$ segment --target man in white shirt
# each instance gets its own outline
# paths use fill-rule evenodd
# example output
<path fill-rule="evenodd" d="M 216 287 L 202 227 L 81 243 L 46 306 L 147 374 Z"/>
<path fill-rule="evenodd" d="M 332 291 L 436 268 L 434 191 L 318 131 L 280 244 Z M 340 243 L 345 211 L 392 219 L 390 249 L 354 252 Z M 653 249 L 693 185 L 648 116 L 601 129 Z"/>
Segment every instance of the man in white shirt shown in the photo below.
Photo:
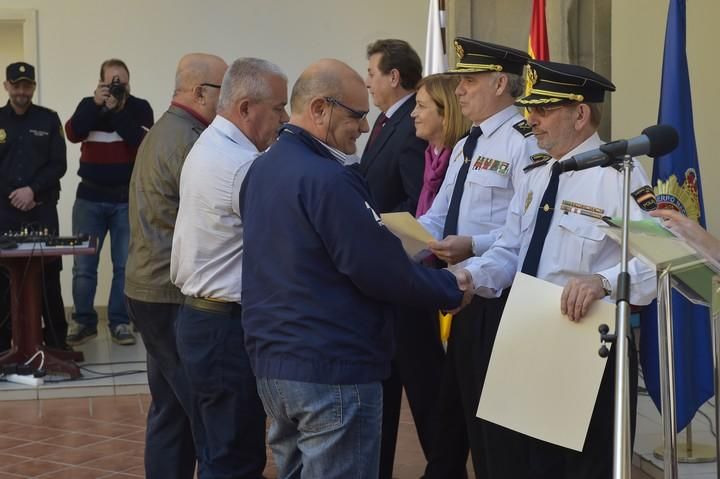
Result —
<path fill-rule="evenodd" d="M 508 47 L 466 38 L 459 38 L 454 42 L 459 62 L 450 73 L 459 75 L 460 81 L 455 91 L 464 116 L 472 121 L 473 126 L 469 135 L 459 141 L 452 152 L 445 178 L 431 207 L 419 220 L 436 240 L 429 245 L 436 256 L 449 264 L 462 266 L 469 257 L 482 254 L 493 242 L 504 222 L 513 193 L 524 178 L 523 169 L 540 151 L 527 123 L 514 103 L 524 90 L 522 74 L 529 56 L 524 52 Z M 464 477 L 467 446 L 463 447 L 462 441 L 469 444 L 477 477 L 486 477 L 488 465 L 484 459 L 485 451 L 494 446 L 494 456 L 503 456 L 512 448 L 501 440 L 489 445 L 476 412 L 499 320 L 507 297 L 507 292 L 502 297 L 489 299 L 474 296 L 473 302 L 453 319 L 440 395 L 441 430 L 433 444 L 433 451 L 425 475 L 428 479 Z M 512 471 L 505 471 L 512 478 Z"/>
<path fill-rule="evenodd" d="M 276 65 L 261 59 L 241 58 L 234 62 L 224 76 L 215 120 L 202 134 L 187 157 L 180 177 L 180 202 L 173 240 L 171 263 L 171 279 L 185 297 L 177 322 L 177 343 L 179 356 L 193 388 L 193 401 L 203 424 L 204 435 L 199 439 L 199 478 L 261 477 L 265 464 L 265 416 L 245 349 L 241 317 L 241 282 L 243 246 L 242 237 L 243 231 L 238 202 L 243 179 L 254 159 L 274 142 L 279 127 L 289 119 L 285 109 L 287 101 L 287 78 Z"/>
<path fill-rule="evenodd" d="M 580 321 L 595 300 L 616 300 L 621 247 L 598 227 L 603 224 L 602 217 L 622 217 L 623 175 L 614 168 L 596 168 L 560 173 L 559 162 L 580 153 L 598 148 L 602 143 L 597 133 L 604 93 L 616 89 L 610 81 L 584 67 L 549 62 L 529 61 L 530 77 L 534 82 L 528 95 L 518 100 L 517 105 L 525 107 L 529 114 L 528 120 L 540 146 L 550 154 L 526 168 L 527 178 L 516 191 L 510 205 L 506 223 L 494 244 L 482 256 L 471 259 L 465 267 L 472 275 L 476 293 L 490 298 L 499 296 L 519 271 L 564 287 L 559 311 L 571 321 Z M 613 391 L 615 354 L 613 349 L 607 363 L 582 453 L 526 437 L 529 461 L 523 450 L 517 450 L 512 464 L 500 465 L 514 470 L 513 478 L 550 479 L 610 479 L 613 451 Z M 655 271 L 633 258 L 629 263 L 631 304 L 646 305 L 655 297 Z M 637 358 L 632 340 L 630 346 L 631 421 L 634 426 L 637 386 Z M 640 164 L 636 163 L 632 175 L 632 191 L 641 191 L 649 181 Z M 630 220 L 647 219 L 648 204 L 631 203 Z M 524 437 L 495 425 L 491 432 Z"/>

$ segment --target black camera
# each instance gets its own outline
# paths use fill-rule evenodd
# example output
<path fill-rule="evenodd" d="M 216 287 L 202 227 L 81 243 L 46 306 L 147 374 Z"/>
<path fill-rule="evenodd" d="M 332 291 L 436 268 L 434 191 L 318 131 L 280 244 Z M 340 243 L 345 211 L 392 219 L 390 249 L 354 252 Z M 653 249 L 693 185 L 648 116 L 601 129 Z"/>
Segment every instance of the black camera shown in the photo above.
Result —
<path fill-rule="evenodd" d="M 127 89 L 125 85 L 120 81 L 119 76 L 115 75 L 112 79 L 111 83 L 108 85 L 109 93 L 112 96 L 119 102 L 122 102 L 125 98 L 127 93 Z"/>

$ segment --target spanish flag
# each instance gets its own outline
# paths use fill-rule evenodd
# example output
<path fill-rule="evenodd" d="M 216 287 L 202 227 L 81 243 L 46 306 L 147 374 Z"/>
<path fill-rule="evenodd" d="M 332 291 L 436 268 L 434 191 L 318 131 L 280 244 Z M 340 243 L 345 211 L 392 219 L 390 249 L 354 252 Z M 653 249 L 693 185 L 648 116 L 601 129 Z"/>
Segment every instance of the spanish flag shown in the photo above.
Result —
<path fill-rule="evenodd" d="M 528 52 L 531 58 L 538 60 L 549 60 L 549 52 L 545 14 L 545 0 L 533 0 L 533 4 L 528 48 Z"/>
<path fill-rule="evenodd" d="M 545 14 L 545 0 L 533 0 L 530 30 L 528 46 L 528 52 L 532 59 L 541 60 L 549 60 L 549 52 Z M 526 76 L 525 96 L 529 95 L 532 87 L 530 80 Z"/>

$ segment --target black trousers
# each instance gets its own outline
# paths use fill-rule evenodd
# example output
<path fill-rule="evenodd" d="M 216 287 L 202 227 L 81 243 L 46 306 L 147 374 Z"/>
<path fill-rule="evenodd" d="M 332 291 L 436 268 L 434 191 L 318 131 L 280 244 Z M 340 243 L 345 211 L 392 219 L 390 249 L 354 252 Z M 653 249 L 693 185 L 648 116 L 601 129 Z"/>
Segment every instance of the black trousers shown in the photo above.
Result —
<path fill-rule="evenodd" d="M 497 478 L 518 478 L 526 468 L 527 448 L 525 440 L 506 429 L 475 417 L 499 323 L 508 294 L 506 290 L 500 298 L 488 299 L 477 297 L 453 319 L 440 398 L 441 429 L 434 442 L 432 456 L 425 473 L 426 479 L 455 478 L 464 477 L 468 445 L 472 456 L 476 479 Z"/>
<path fill-rule="evenodd" d="M 129 316 L 142 336 L 147 352 L 148 383 L 152 399 L 147 418 L 145 453 L 145 473 L 147 479 L 160 479 L 170 477 L 178 479 L 193 479 L 195 470 L 196 458 L 192 429 L 194 422 L 190 384 L 181 366 L 176 345 L 175 324 L 179 305 L 167 303 L 149 303 L 125 297 Z"/>
<path fill-rule="evenodd" d="M 42 315 L 44 327 L 44 341 L 47 346 L 61 348 L 65 346 L 65 338 L 67 334 L 67 325 L 60 283 L 60 273 L 62 269 L 62 261 L 60 257 L 45 259 L 41 270 L 42 298 Z M 58 234 L 59 230 L 57 210 L 55 204 L 45 204 L 39 205 L 27 212 L 21 211 L 4 202 L 0 206 L 0 234 L 20 230 L 26 228 L 30 231 L 40 231 L 47 229 L 50 234 Z M 11 336 L 9 281 L 5 271 L 0 274 L 0 351 L 9 348 Z"/>
<path fill-rule="evenodd" d="M 439 335 L 439 325 L 436 310 L 405 308 L 397 308 L 395 312 L 395 337 L 396 351 L 392 364 L 391 376 L 383 382 L 383 412 L 379 479 L 391 479 L 395 454 L 403 386 L 409 404 L 420 443 L 426 459 L 430 458 L 433 439 L 437 432 L 441 418 L 438 409 L 439 394 L 445 355 Z"/>
<path fill-rule="evenodd" d="M 606 365 L 582 453 L 534 439 L 528 437 L 530 468 L 529 479 L 612 479 L 613 441 L 614 390 L 616 350 L 612 349 Z M 637 395 L 638 361 L 634 342 L 631 337 L 629 344 L 630 413 L 632 444 L 634 443 L 637 413 Z"/>

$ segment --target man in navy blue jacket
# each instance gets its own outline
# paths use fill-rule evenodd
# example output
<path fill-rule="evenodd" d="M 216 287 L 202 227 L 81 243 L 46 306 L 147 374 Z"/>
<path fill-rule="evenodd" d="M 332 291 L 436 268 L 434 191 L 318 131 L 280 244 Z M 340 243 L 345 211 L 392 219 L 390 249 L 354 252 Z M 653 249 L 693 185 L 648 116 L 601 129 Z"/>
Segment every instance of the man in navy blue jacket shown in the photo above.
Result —
<path fill-rule="evenodd" d="M 281 477 L 295 476 L 301 471 L 307 477 L 376 478 L 378 473 L 382 403 L 381 380 L 389 375 L 392 352 L 392 304 L 412 304 L 449 309 L 460 307 L 467 285 L 467 276 L 456 277 L 447 271 L 426 269 L 409 261 L 399 241 L 384 226 L 373 209 L 367 185 L 356 169 L 344 167 L 346 156 L 355 153 L 357 138 L 369 129 L 366 119 L 368 100 L 362 78 L 347 65 L 336 60 L 322 60 L 308 67 L 292 90 L 290 123 L 282 129 L 278 141 L 251 166 L 240 197 L 245 251 L 242 279 L 243 322 L 246 346 L 266 412 L 273 419 L 268 438 Z"/>

